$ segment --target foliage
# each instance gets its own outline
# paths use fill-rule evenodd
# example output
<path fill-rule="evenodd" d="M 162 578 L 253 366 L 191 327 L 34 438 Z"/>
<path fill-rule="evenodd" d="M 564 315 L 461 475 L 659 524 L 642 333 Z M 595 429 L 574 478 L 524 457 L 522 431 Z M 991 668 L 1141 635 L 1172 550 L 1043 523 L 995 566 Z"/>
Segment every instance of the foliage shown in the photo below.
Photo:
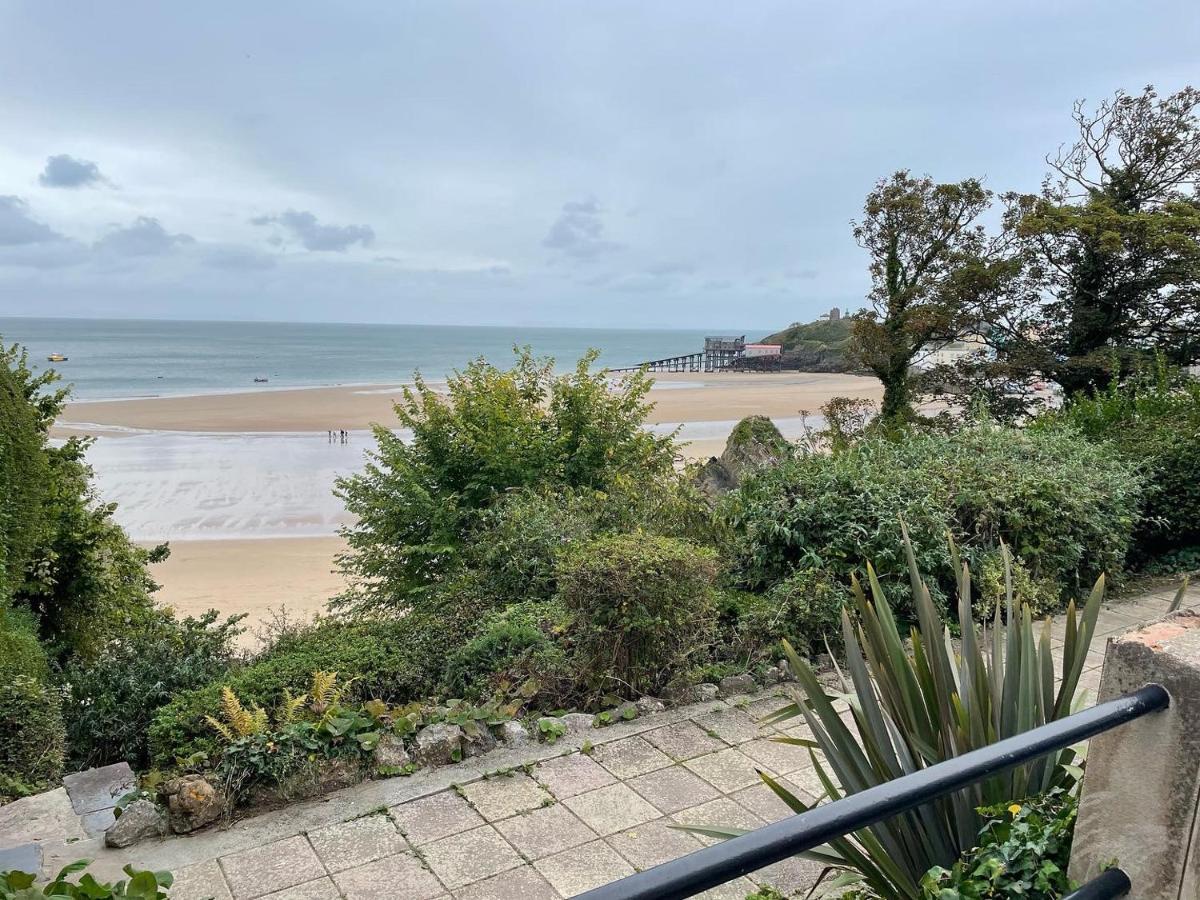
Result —
<path fill-rule="evenodd" d="M 129 879 L 102 883 L 86 871 L 77 881 L 70 881 L 71 876 L 84 871 L 92 860 L 83 859 L 65 866 L 52 881 L 40 887 L 34 887 L 36 875 L 15 870 L 0 873 L 0 900 L 43 900 L 48 897 L 57 900 L 115 900 L 119 898 L 136 898 L 140 900 L 168 900 L 167 891 L 174 881 L 170 872 L 138 870 L 129 865 L 123 868 Z"/>
<path fill-rule="evenodd" d="M 1153 371 L 1139 374 L 1120 385 L 1114 380 L 1105 391 L 1092 396 L 1072 398 L 1061 410 L 1045 413 L 1033 425 L 1039 429 L 1075 428 L 1092 440 L 1105 442 L 1144 470 L 1147 479 L 1141 518 L 1135 531 L 1135 559 L 1141 563 L 1200 544 L 1200 383 L 1174 378 L 1161 357 Z"/>
<path fill-rule="evenodd" d="M 910 420 L 914 415 L 910 368 L 921 349 L 930 343 L 953 340 L 975 324 L 962 315 L 968 303 L 993 290 L 1003 263 L 997 258 L 977 220 L 990 207 L 992 195 L 974 178 L 955 184 L 937 184 L 928 176 L 917 178 L 902 170 L 889 178 L 880 180 L 866 198 L 862 220 L 854 223 L 854 239 L 869 253 L 872 287 L 868 297 L 871 307 L 855 316 L 848 355 L 873 373 L 884 385 L 881 416 L 887 422 Z"/>
<path fill-rule="evenodd" d="M 16 345 L 6 347 L 0 344 L 0 608 L 5 605 L 24 582 L 26 573 L 41 539 L 44 526 L 40 512 L 45 499 L 49 477 L 45 446 L 48 428 L 60 408 L 65 392 L 48 393 L 45 389 L 56 379 L 52 373 L 34 374 L 28 365 L 27 353 Z"/>
<path fill-rule="evenodd" d="M 924 876 L 921 884 L 925 900 L 996 900 L 1013 897 L 1062 897 L 1075 887 L 1067 875 L 1074 826 L 1077 813 L 1077 800 L 1073 794 L 1056 790 L 1022 803 L 1000 804 L 979 810 L 984 820 L 977 844 L 950 868 L 935 867 Z"/>
<path fill-rule="evenodd" d="M 522 683 L 532 678 L 537 680 L 539 700 L 553 708 L 570 702 L 577 680 L 565 646 L 571 619 L 560 604 L 553 602 L 535 603 L 527 602 L 510 606 L 491 614 L 481 622 L 473 636 L 448 653 L 443 687 L 448 695 L 456 697 L 489 697 L 501 683 Z"/>
<path fill-rule="evenodd" d="M 28 611 L 21 608 L 6 608 L 0 605 L 0 684 L 10 683 L 17 675 L 24 675 L 41 682 L 49 681 L 49 668 L 46 654 L 36 636 L 36 623 Z"/>
<path fill-rule="evenodd" d="M 0 769 L 6 779 L 0 786 L 0 794 L 11 795 L 31 793 L 44 789 L 57 782 L 63 771 L 65 741 L 60 696 L 54 688 L 25 675 L 17 675 L 9 682 L 0 684 Z"/>
<path fill-rule="evenodd" d="M 201 688 L 181 692 L 156 714 L 148 732 L 152 764 L 166 769 L 198 752 L 213 755 L 218 750 L 216 738 L 204 718 L 218 708 L 222 687 L 227 686 L 245 703 L 271 709 L 287 690 L 294 694 L 306 690 L 313 671 L 322 670 L 337 671 L 345 679 L 354 679 L 348 701 L 378 699 L 390 702 L 406 702 L 433 694 L 443 670 L 448 646 L 459 636 L 472 631 L 489 602 L 466 591 L 450 595 L 439 608 L 409 613 L 400 618 L 359 621 L 326 620 L 283 636 L 265 654 Z"/>
<path fill-rule="evenodd" d="M 419 378 L 396 407 L 399 424 L 412 433 L 406 440 L 380 425 L 375 432 L 377 445 L 364 472 L 338 481 L 337 492 L 357 521 L 345 533 L 351 549 L 340 562 L 355 584 L 340 604 L 356 610 L 401 610 L 418 605 L 461 561 L 464 542 L 479 523 L 481 514 L 513 489 L 609 490 L 623 473 L 645 478 L 673 472 L 674 438 L 656 437 L 641 427 L 650 406 L 645 397 L 651 382 L 643 372 L 629 374 L 611 382 L 603 371 L 590 371 L 597 354 L 589 352 L 569 375 L 554 375 L 552 360 L 536 361 L 528 349 L 517 351 L 514 366 L 505 371 L 479 358 L 450 378 L 443 395 Z"/>
<path fill-rule="evenodd" d="M 1044 376 L 1060 383 L 1068 395 L 1098 392 L 1114 376 L 1122 377 L 1157 351 L 1179 366 L 1200 359 L 1200 201 L 1193 189 L 1200 175 L 1200 90 L 1190 87 L 1163 98 L 1149 86 L 1137 96 L 1121 91 L 1092 110 L 1077 102 L 1073 114 L 1078 137 L 1048 160 L 1052 170 L 1038 194 L 1006 194 L 1005 232 L 1022 273 L 1007 290 L 981 304 L 977 315 L 994 325 L 991 341 L 1000 355 L 992 374 L 1010 380 Z"/>
<path fill-rule="evenodd" d="M 593 680 L 592 688 L 599 694 L 638 695 L 653 693 L 667 683 L 671 676 L 706 645 L 712 622 L 713 585 L 717 572 L 714 552 L 676 539 L 639 533 L 604 536 L 570 547 L 563 555 L 558 574 L 560 599 L 575 616 L 576 654 L 578 669 Z"/>
<path fill-rule="evenodd" d="M 812 747 L 815 768 L 830 801 L 873 787 L 1070 714 L 1105 592 L 1101 576 L 1080 615 L 1073 602 L 1068 606 L 1061 664 L 1062 680 L 1056 691 L 1049 619 L 1036 633 L 1029 607 L 1018 607 L 1011 591 L 997 608 L 990 633 L 982 637 L 972 614 L 970 573 L 952 546 L 953 570 L 958 573 L 957 625 L 961 632 L 961 650 L 955 650 L 920 572 L 910 544 L 905 545 L 919 620 L 906 643 L 882 587 L 868 566 L 870 600 L 854 581 L 856 620 L 842 613 L 848 678 L 843 676 L 843 693 L 849 699 L 853 729 L 845 721 L 807 663 L 786 647 L 804 699 L 773 718 L 776 723 L 802 715 L 814 735 L 813 741 L 783 737 L 779 741 Z M 886 900 L 921 898 L 921 878 L 934 866 L 950 866 L 974 844 L 984 820 L 978 808 L 1073 786 L 1079 774 L 1070 749 L 1019 765 L 919 808 L 844 837 L 811 854 L 822 861 L 855 869 L 866 886 Z M 762 778 L 796 811 L 806 806 L 767 775 Z"/>
<path fill-rule="evenodd" d="M 852 327 L 852 320 L 848 317 L 836 319 L 821 319 L 808 323 L 794 323 L 779 332 L 764 337 L 760 343 L 773 344 L 780 344 L 784 352 L 800 349 L 829 349 L 844 350 L 849 339 Z"/>
<path fill-rule="evenodd" d="M 212 610 L 198 618 L 178 619 L 168 611 L 155 610 L 142 618 L 124 634 L 106 641 L 100 654 L 92 661 L 76 660 L 69 664 L 64 675 L 68 688 L 64 712 L 72 761 L 84 768 L 123 760 L 140 770 L 150 765 L 147 731 L 157 712 L 180 693 L 200 688 L 225 674 L 233 659 L 238 616 L 218 623 L 218 614 Z"/>
<path fill-rule="evenodd" d="M 734 531 L 731 554 L 735 574 L 744 587 L 763 591 L 798 569 L 820 570 L 844 584 L 863 558 L 871 559 L 903 616 L 911 618 L 914 610 L 905 588 L 907 581 L 900 520 L 906 521 L 921 571 L 944 573 L 930 586 L 936 600 L 955 588 L 945 536 L 951 533 L 973 564 L 1006 541 L 1036 584 L 1053 583 L 1059 592 L 1079 590 L 1103 571 L 1120 572 L 1137 511 L 1141 482 L 1130 463 L 1070 432 L 1030 433 L 989 425 L 976 425 L 952 434 L 910 431 L 893 440 L 876 434 L 837 454 L 808 453 L 774 468 L 757 471 L 726 499 L 725 513 Z"/>

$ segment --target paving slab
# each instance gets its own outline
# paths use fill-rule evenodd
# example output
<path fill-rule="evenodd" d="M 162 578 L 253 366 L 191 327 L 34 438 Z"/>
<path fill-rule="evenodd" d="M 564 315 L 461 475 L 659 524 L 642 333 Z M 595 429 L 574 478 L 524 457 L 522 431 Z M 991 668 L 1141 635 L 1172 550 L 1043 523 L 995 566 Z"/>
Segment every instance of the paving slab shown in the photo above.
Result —
<path fill-rule="evenodd" d="M 598 840 L 565 851 L 534 863 L 535 868 L 562 897 L 570 897 L 634 873 L 633 867 L 605 842 Z"/>
<path fill-rule="evenodd" d="M 591 757 L 619 779 L 629 779 L 673 764 L 673 760 L 640 736 L 633 736 L 595 747 Z"/>
<path fill-rule="evenodd" d="M 669 814 L 716 797 L 720 794 L 715 788 L 695 773 L 678 764 L 625 782 L 643 798 L 651 803 L 661 814 Z"/>
<path fill-rule="evenodd" d="M 775 732 L 771 727 L 762 725 L 745 709 L 731 707 L 723 709 L 717 709 L 692 720 L 707 733 L 713 735 L 727 743 L 736 745 L 758 737 L 769 736 Z"/>
<path fill-rule="evenodd" d="M 691 834 L 674 827 L 675 823 L 667 818 L 661 818 L 616 833 L 606 838 L 606 842 L 637 869 L 642 870 L 667 862 L 700 849 L 704 846 Z"/>
<path fill-rule="evenodd" d="M 204 862 L 192 865 L 173 873 L 174 880 L 169 893 L 171 900 L 233 900 L 217 860 L 209 860 Z"/>
<path fill-rule="evenodd" d="M 40 873 L 42 861 L 42 849 L 40 845 L 35 843 L 29 843 L 0 850 L 0 872 L 17 871 L 35 874 Z"/>
<path fill-rule="evenodd" d="M 448 896 L 448 892 L 433 874 L 410 851 L 372 862 L 362 866 L 335 874 L 332 878 L 346 900 L 382 900 L 385 896 L 389 900 L 431 900 Z"/>
<path fill-rule="evenodd" d="M 760 781 L 759 783 L 728 795 L 735 801 L 765 821 L 771 823 L 796 814 L 767 784 Z M 808 806 L 815 805 L 816 799 L 802 790 L 785 778 L 777 780 L 779 784 Z"/>
<path fill-rule="evenodd" d="M 73 807 L 78 816 L 115 806 L 116 801 L 136 787 L 136 778 L 128 763 L 122 762 L 63 776 L 63 785 L 71 800 Z"/>
<path fill-rule="evenodd" d="M 505 819 L 498 822 L 494 826 L 509 843 L 526 859 L 536 860 L 596 839 L 597 834 L 585 825 L 563 804 L 555 805 Z"/>
<path fill-rule="evenodd" d="M 539 872 L 531 866 L 526 865 L 468 886 L 456 892 L 455 897 L 459 900 L 559 900 L 560 895 L 556 892 Z"/>
<path fill-rule="evenodd" d="M 771 865 L 750 874 L 750 879 L 760 885 L 769 885 L 787 896 L 810 891 L 818 882 L 827 868 L 826 864 L 796 856 Z M 833 878 L 835 874 L 830 874 L 826 877 L 827 881 Z"/>
<path fill-rule="evenodd" d="M 10 847 L 31 843 L 69 842 L 83 839 L 87 837 L 80 824 L 80 820 L 65 789 L 59 788 L 50 791 L 16 800 L 0 807 L 0 847 Z"/>
<path fill-rule="evenodd" d="M 328 872 L 334 873 L 359 866 L 378 859 L 394 855 L 408 849 L 393 820 L 385 813 L 381 812 L 309 832 L 308 838 L 318 857 Z"/>
<path fill-rule="evenodd" d="M 473 830 L 444 838 L 425 846 L 422 851 L 425 861 L 433 872 L 444 885 L 453 890 L 516 867 L 524 862 L 517 853 L 492 826 L 486 825 Z"/>
<path fill-rule="evenodd" d="M 470 803 L 487 821 L 492 822 L 553 803 L 553 798 L 530 777 L 522 773 L 510 773 L 487 778 L 461 786 L 462 793 Z"/>
<path fill-rule="evenodd" d="M 532 772 L 533 778 L 541 784 L 560 800 L 614 783 L 616 779 L 609 771 L 585 754 L 577 752 L 569 755 L 547 760 L 535 766 Z"/>
<path fill-rule="evenodd" d="M 687 720 L 648 732 L 644 736 L 650 743 L 675 760 L 681 761 L 722 749 L 728 746 L 724 741 L 709 735 L 694 722 Z"/>
<path fill-rule="evenodd" d="M 731 799 L 724 797 L 720 797 L 694 807 L 677 812 L 671 817 L 677 824 L 702 827 L 739 828 L 745 830 L 753 830 L 766 824 L 763 820 Z M 695 838 L 706 845 L 718 842 L 719 839 L 696 833 Z"/>
<path fill-rule="evenodd" d="M 221 858 L 221 868 L 235 900 L 249 900 L 320 878 L 327 873 L 312 848 L 304 836 L 296 836 Z"/>
<path fill-rule="evenodd" d="M 483 825 L 485 820 L 454 790 L 446 790 L 428 797 L 417 799 L 390 808 L 389 813 L 401 831 L 413 845 L 421 845 Z"/>
<path fill-rule="evenodd" d="M 720 791 L 726 794 L 761 782 L 757 769 L 763 766 L 737 750 L 732 748 L 688 760 L 683 765 Z"/>
<path fill-rule="evenodd" d="M 325 877 L 266 895 L 262 900 L 340 900 L 341 895 L 331 878 Z"/>
<path fill-rule="evenodd" d="M 660 817 L 659 811 L 625 784 L 618 783 L 567 799 L 563 802 L 582 822 L 602 837 Z"/>
<path fill-rule="evenodd" d="M 784 775 L 813 764 L 807 747 L 799 746 L 768 739 L 756 739 L 739 746 L 738 750 L 760 767 L 775 775 Z"/>

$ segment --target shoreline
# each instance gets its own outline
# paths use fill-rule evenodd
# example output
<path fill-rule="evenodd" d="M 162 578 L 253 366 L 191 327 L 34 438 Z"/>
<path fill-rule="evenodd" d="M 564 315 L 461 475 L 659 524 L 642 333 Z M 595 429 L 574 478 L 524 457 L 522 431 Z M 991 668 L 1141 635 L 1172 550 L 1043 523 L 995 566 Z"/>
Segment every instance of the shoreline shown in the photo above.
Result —
<path fill-rule="evenodd" d="M 247 434 L 273 433 L 318 434 L 329 429 L 365 430 L 376 423 L 394 423 L 393 403 L 402 397 L 404 383 L 389 384 L 271 389 L 213 394 L 197 394 L 135 399 L 70 401 L 54 427 L 57 435 L 161 432 Z M 847 396 L 878 400 L 881 394 L 878 380 L 862 376 L 827 373 L 674 373 L 658 375 L 648 398 L 655 404 L 647 424 L 735 421 L 753 413 L 778 418 L 796 417 L 802 410 L 812 412 L 833 396 Z"/>

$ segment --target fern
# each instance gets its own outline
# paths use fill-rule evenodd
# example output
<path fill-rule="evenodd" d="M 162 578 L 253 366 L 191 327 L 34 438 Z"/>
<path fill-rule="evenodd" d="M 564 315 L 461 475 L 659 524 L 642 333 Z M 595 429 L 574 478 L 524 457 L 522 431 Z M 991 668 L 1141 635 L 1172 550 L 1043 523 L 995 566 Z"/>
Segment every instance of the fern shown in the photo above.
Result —
<path fill-rule="evenodd" d="M 236 695 L 228 686 L 223 686 L 221 696 L 221 713 L 224 723 L 211 716 L 206 716 L 206 721 L 229 741 L 266 731 L 269 723 L 265 710 L 256 706 L 251 710 L 247 710 Z"/>
<path fill-rule="evenodd" d="M 296 721 L 300 712 L 308 701 L 308 694 L 303 694 L 293 697 L 289 691 L 284 689 L 283 698 L 276 711 L 276 725 L 280 726 L 290 724 Z"/>
<path fill-rule="evenodd" d="M 310 708 L 316 715 L 322 715 L 334 704 L 340 695 L 336 685 L 337 672 L 315 671 L 312 675 L 311 684 L 309 695 L 311 699 Z"/>

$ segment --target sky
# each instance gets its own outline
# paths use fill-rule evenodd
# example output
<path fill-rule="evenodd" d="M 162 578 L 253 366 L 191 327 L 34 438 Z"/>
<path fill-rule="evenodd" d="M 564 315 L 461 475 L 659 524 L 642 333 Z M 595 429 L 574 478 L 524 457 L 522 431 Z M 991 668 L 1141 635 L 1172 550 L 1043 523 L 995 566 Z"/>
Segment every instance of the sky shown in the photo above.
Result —
<path fill-rule="evenodd" d="M 779 327 L 838 307 L 857 309 L 868 289 L 865 256 L 849 228 L 874 181 L 904 167 L 946 182 L 979 175 L 993 191 L 1037 189 L 1045 170 L 1044 156 L 1071 138 L 1071 104 L 1153 84 L 1163 93 L 1200 82 L 1200 3 L 1188 0 L 1127 4 L 1076 0 L 842 3 L 679 0 L 449 0 L 362 2 L 53 3 L 0 1 L 0 315 L 641 327 Z"/>

